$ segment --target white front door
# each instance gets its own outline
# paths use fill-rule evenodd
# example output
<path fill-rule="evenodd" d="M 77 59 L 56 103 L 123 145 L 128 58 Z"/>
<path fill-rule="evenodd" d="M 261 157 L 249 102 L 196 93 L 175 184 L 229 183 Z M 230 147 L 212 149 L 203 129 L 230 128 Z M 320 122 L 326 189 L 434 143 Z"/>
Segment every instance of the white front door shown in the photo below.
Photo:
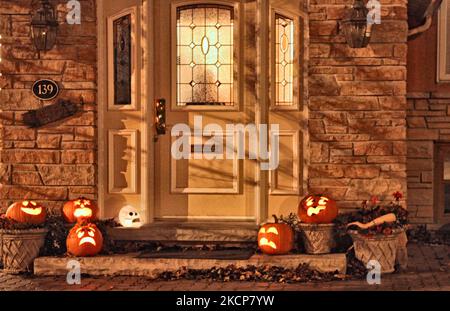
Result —
<path fill-rule="evenodd" d="M 155 0 L 153 25 L 154 33 L 154 49 L 155 65 L 153 73 L 154 79 L 155 99 L 165 99 L 166 134 L 157 136 L 155 143 L 155 178 L 154 187 L 155 195 L 154 220 L 181 221 L 191 220 L 242 221 L 255 222 L 257 204 L 255 194 L 256 178 L 254 161 L 248 159 L 238 159 L 237 155 L 227 158 L 225 145 L 222 151 L 217 150 L 219 146 L 206 150 L 208 140 L 219 133 L 207 130 L 214 124 L 223 130 L 222 142 L 236 138 L 234 134 L 226 132 L 227 124 L 240 123 L 244 125 L 255 123 L 256 83 L 256 43 L 255 32 L 256 1 L 181 1 Z M 171 137 L 171 132 L 177 124 L 184 124 L 191 132 L 188 150 L 189 158 L 175 159 L 171 153 L 171 146 L 180 136 Z M 207 159 L 209 153 L 223 153 L 223 159 Z M 204 132 L 194 139 L 194 131 L 200 128 Z"/>

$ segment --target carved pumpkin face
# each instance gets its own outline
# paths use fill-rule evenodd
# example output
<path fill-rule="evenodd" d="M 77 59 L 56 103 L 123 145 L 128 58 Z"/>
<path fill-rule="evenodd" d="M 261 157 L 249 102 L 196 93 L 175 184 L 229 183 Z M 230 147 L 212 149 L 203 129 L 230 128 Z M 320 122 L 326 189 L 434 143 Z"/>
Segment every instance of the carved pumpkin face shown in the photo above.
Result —
<path fill-rule="evenodd" d="M 261 251 L 266 254 L 275 255 L 285 254 L 292 250 L 293 247 L 294 235 L 292 228 L 287 224 L 279 223 L 275 216 L 275 223 L 270 223 L 262 225 L 258 233 L 258 245 Z"/>
<path fill-rule="evenodd" d="M 9 207 L 6 213 L 6 216 L 11 219 L 20 223 L 41 224 L 45 222 L 47 214 L 45 207 L 33 201 L 29 201 L 25 200 L 26 201 L 22 201 L 14 203 Z"/>
<path fill-rule="evenodd" d="M 69 223 L 74 223 L 80 221 L 93 221 L 97 219 L 98 208 L 96 204 L 92 200 L 84 198 L 80 198 L 78 199 L 72 200 L 66 203 L 63 207 L 62 213 L 65 220 Z"/>
<path fill-rule="evenodd" d="M 319 195 L 309 195 L 304 198 L 299 205 L 298 212 L 300 220 L 305 223 L 314 223 L 319 224 L 332 223 L 338 214 L 338 209 L 335 201 L 325 196 Z"/>
<path fill-rule="evenodd" d="M 69 254 L 79 257 L 95 256 L 102 250 L 103 242 L 103 237 L 99 229 L 93 224 L 76 224 L 70 231 L 66 241 L 67 250 Z"/>

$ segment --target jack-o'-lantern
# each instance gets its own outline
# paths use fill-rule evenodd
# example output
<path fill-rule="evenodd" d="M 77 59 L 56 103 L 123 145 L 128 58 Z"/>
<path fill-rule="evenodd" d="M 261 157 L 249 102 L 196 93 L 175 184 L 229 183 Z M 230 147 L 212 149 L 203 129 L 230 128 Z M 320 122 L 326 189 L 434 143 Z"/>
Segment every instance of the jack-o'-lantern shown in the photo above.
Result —
<path fill-rule="evenodd" d="M 293 246 L 294 238 L 294 233 L 291 227 L 287 224 L 283 223 L 279 223 L 277 217 L 273 215 L 275 222 L 262 225 L 258 233 L 258 245 L 261 251 L 266 254 L 274 255 L 278 255 L 285 254 L 292 250 Z"/>
<path fill-rule="evenodd" d="M 17 222 L 22 223 L 37 224 L 41 224 L 45 222 L 47 214 L 46 208 L 39 204 L 33 201 L 23 200 L 25 201 L 16 202 L 9 206 L 6 213 L 6 217 L 7 217 Z"/>
<path fill-rule="evenodd" d="M 64 204 L 62 211 L 63 216 L 65 220 L 69 223 L 74 223 L 80 221 L 93 221 L 97 219 L 98 208 L 96 204 L 92 200 L 84 198 L 80 198 L 69 201 Z"/>
<path fill-rule="evenodd" d="M 101 231 L 94 224 L 88 223 L 78 223 L 71 229 L 68 236 L 66 241 L 67 251 L 70 254 L 79 257 L 95 256 L 102 250 L 103 242 L 103 237 Z"/>
<path fill-rule="evenodd" d="M 338 214 L 338 209 L 335 201 L 325 196 L 321 195 L 308 195 L 301 201 L 298 210 L 298 214 L 300 219 L 303 223 L 307 223 L 324 224 L 332 223 Z"/>

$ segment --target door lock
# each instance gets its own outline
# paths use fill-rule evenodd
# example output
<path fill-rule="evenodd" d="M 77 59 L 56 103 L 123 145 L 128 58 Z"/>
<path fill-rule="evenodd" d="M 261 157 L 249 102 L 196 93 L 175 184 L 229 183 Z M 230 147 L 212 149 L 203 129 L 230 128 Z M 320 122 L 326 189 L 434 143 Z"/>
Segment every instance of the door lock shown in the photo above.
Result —
<path fill-rule="evenodd" d="M 167 126 L 166 125 L 166 103 L 165 99 L 158 99 L 155 104 L 155 126 L 156 134 L 155 138 L 157 141 L 157 137 L 161 135 L 165 135 Z"/>

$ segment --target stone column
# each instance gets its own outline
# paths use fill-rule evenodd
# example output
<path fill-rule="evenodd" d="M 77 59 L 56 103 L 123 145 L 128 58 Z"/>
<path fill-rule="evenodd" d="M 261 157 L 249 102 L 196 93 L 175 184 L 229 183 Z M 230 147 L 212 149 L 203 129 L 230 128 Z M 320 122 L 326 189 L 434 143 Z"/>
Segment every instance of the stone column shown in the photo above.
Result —
<path fill-rule="evenodd" d="M 339 0 L 312 0 L 310 4 L 310 29 L 309 108 L 310 112 L 309 127 L 311 146 L 310 150 L 309 191 L 319 193 L 325 193 L 336 199 L 341 208 L 359 208 L 362 201 L 374 195 L 387 202 L 392 201 L 392 192 L 401 191 L 406 196 L 406 68 L 407 44 L 407 3 L 403 0 L 381 0 L 381 25 L 374 25 L 371 42 L 367 48 L 353 49 L 348 46 L 340 33 L 338 24 L 353 1 Z"/>

